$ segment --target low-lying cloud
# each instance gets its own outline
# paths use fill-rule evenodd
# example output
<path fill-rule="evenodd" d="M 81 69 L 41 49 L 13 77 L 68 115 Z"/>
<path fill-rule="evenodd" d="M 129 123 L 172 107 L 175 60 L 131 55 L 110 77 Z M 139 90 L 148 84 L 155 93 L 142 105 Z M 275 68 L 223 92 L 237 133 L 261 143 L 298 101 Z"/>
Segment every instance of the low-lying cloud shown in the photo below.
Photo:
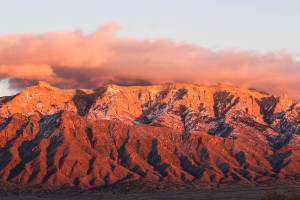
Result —
<path fill-rule="evenodd" d="M 109 23 L 100 28 L 92 34 L 86 35 L 79 31 L 70 31 L 50 32 L 42 34 L 27 33 L 23 34 L 9 34 L 0 36 L 0 79 L 10 78 L 12 87 L 21 88 L 31 84 L 39 79 L 63 88 L 96 88 L 106 84 L 137 85 L 159 84 L 169 82 L 185 82 L 210 85 L 223 84 L 255 88 L 278 95 L 285 93 L 300 101 L 300 64 L 291 55 L 284 51 L 277 51 L 264 54 L 256 51 L 243 51 L 236 49 L 229 49 L 216 51 L 183 42 L 176 42 L 167 39 L 155 40 L 138 40 L 133 38 L 117 37 L 116 33 L 122 29 L 115 23 Z"/>

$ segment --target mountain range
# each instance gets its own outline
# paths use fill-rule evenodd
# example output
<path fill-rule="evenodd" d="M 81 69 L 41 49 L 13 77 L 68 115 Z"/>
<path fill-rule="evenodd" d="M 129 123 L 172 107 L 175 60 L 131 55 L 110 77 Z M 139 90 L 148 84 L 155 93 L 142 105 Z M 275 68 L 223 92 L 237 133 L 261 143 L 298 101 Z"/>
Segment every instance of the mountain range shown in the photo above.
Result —
<path fill-rule="evenodd" d="M 139 188 L 143 190 L 154 188 L 162 189 L 171 187 L 180 188 L 195 188 L 234 185 L 256 185 L 275 182 L 300 182 L 300 104 L 284 94 L 279 97 L 255 90 L 221 86 L 210 87 L 182 83 L 145 86 L 126 86 L 108 85 L 94 90 L 80 89 L 60 89 L 41 81 L 35 85 L 24 89 L 17 95 L 0 98 L 0 183 L 2 188 L 16 187 L 40 189 L 45 188 L 59 188 L 78 187 L 84 189 L 114 187 L 122 186 L 132 190 Z"/>

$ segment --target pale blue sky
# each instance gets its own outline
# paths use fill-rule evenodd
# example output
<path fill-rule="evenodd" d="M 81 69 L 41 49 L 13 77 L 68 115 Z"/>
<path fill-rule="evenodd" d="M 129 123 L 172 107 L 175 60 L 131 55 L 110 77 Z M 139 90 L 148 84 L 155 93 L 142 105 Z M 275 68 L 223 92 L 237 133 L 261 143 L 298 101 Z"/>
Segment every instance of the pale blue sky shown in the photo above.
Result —
<path fill-rule="evenodd" d="M 262 51 L 269 51 L 285 49 L 289 52 L 300 54 L 300 1 L 296 0 L 244 0 L 209 0 L 205 1 L 197 0 L 113 0 L 106 1 L 96 0 L 53 0 L 49 1 L 35 0 L 1 0 L 0 5 L 0 34 L 32 32 L 41 33 L 49 31 L 56 31 L 68 29 L 81 29 L 87 33 L 93 32 L 100 26 L 109 21 L 113 21 L 118 23 L 124 28 L 118 35 L 139 38 L 147 38 L 151 39 L 162 38 L 170 38 L 179 41 L 184 41 L 201 46 L 220 49 L 233 47 L 243 49 L 252 49 Z"/>
<path fill-rule="evenodd" d="M 11 33 L 24 33 L 28 32 L 43 33 L 50 31 L 73 30 L 80 29 L 89 34 L 104 24 L 111 21 L 119 23 L 123 28 L 117 35 L 122 36 L 145 39 L 169 38 L 178 41 L 183 41 L 200 46 L 214 49 L 237 48 L 243 50 L 257 50 L 262 52 L 277 51 L 285 49 L 296 57 L 300 58 L 300 0 L 205 0 L 105 0 L 53 0 L 49 1 L 43 0 L 0 0 L 0 35 Z M 0 96 L 7 95 L 15 92 L 8 89 L 6 81 L 0 81 Z"/>

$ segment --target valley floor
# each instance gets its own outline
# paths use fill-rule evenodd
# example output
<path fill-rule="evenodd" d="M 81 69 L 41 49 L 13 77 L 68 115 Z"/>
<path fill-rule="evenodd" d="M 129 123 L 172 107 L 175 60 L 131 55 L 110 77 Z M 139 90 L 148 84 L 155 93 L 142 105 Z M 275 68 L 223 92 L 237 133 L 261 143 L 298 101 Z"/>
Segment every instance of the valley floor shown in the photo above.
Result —
<path fill-rule="evenodd" d="M 265 186 L 251 187 L 235 189 L 223 189 L 199 190 L 190 190 L 168 191 L 137 192 L 119 193 L 100 192 L 94 191 L 86 191 L 84 192 L 74 191 L 66 193 L 62 192 L 56 193 L 37 193 L 19 192 L 7 193 L 3 191 L 0 194 L 0 199 L 7 200 L 11 200 L 22 199 L 26 200 L 37 199 L 78 199 L 82 200 L 86 199 L 109 200 L 116 200 L 123 199 L 129 200 L 144 199 L 142 200 L 159 199 L 170 200 L 174 199 L 195 200 L 193 199 L 202 200 L 216 200 L 214 199 L 223 200 L 241 200 L 239 199 L 247 200 L 251 200 L 260 199 L 266 192 L 271 191 L 278 191 L 281 193 L 287 193 L 290 195 L 300 195 L 300 183 L 295 185 L 269 186 Z"/>

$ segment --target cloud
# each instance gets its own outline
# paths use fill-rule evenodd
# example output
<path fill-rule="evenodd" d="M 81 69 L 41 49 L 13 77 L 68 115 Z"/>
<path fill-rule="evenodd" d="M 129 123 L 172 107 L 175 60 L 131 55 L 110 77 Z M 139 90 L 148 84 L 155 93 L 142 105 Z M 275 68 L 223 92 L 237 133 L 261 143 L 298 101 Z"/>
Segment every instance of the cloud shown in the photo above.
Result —
<path fill-rule="evenodd" d="M 236 49 L 228 49 L 216 51 L 183 42 L 176 42 L 167 39 L 153 40 L 138 40 L 133 38 L 117 37 L 116 33 L 122 29 L 117 23 L 110 23 L 101 27 L 92 34 L 86 35 L 79 31 L 70 31 L 50 32 L 42 34 L 29 33 L 25 34 L 9 34 L 0 36 L 0 79 L 10 78 L 12 87 L 22 88 L 38 80 L 42 80 L 62 88 L 96 88 L 106 84 L 112 83 L 124 85 L 144 85 L 171 82 L 186 82 L 211 85 L 220 84 L 229 84 L 244 87 L 257 88 L 278 95 L 285 93 L 300 101 L 300 63 L 284 50 L 264 54 L 256 51 L 243 51 Z"/>
<path fill-rule="evenodd" d="M 9 96 L 13 95 L 17 93 L 17 91 L 15 91 L 10 88 L 9 87 L 9 80 L 7 79 L 2 79 L 4 80 L 0 80 L 0 97 L 5 96 Z"/>

